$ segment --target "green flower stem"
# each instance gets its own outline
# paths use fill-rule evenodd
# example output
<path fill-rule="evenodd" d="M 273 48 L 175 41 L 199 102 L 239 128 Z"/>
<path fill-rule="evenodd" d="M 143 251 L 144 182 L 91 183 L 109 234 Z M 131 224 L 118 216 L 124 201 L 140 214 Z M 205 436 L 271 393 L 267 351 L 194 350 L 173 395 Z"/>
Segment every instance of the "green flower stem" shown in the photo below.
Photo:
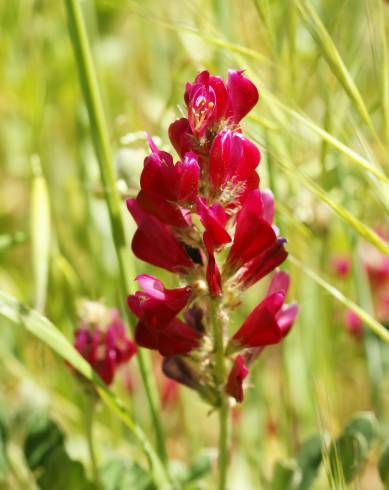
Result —
<path fill-rule="evenodd" d="M 93 393 L 87 392 L 85 396 L 85 404 L 84 415 L 86 436 L 89 454 L 90 461 L 92 472 L 92 476 L 96 489 L 100 488 L 98 468 L 93 435 L 93 427 L 95 410 L 95 406 L 96 400 Z"/>
<path fill-rule="evenodd" d="M 215 357 L 215 376 L 220 396 L 219 419 L 218 464 L 219 475 L 218 486 L 218 490 L 225 490 L 226 488 L 229 447 L 229 407 L 228 398 L 224 391 L 224 387 L 226 375 L 224 339 L 224 327 L 219 315 L 219 304 L 218 300 L 210 300 L 211 318 L 214 339 Z"/>
<path fill-rule="evenodd" d="M 123 298 L 131 291 L 131 281 L 134 275 L 124 230 L 121 213 L 121 202 L 116 186 L 117 180 L 112 162 L 112 158 L 107 127 L 93 60 L 85 25 L 79 5 L 78 0 L 64 0 L 67 12 L 70 33 L 72 40 L 80 81 L 88 112 L 91 128 L 91 133 L 99 167 L 111 224 L 113 239 L 118 260 L 121 291 Z M 167 464 L 167 456 L 163 431 L 158 408 L 159 403 L 156 388 L 151 372 L 149 357 L 139 348 L 137 358 L 156 435 L 158 454 L 163 462 Z M 134 326 L 130 313 L 127 311 L 128 322 L 133 332 Z"/>

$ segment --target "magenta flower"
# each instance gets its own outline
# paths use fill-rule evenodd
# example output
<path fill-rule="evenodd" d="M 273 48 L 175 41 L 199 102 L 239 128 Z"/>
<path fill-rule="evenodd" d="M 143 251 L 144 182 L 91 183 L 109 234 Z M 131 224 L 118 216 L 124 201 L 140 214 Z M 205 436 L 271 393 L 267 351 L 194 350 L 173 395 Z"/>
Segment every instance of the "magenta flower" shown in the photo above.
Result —
<path fill-rule="evenodd" d="M 352 310 L 348 309 L 346 312 L 345 317 L 345 323 L 346 329 L 350 335 L 357 338 L 361 337 L 361 336 L 363 332 L 363 323 L 362 321 L 356 313 Z"/>
<path fill-rule="evenodd" d="M 136 199 L 128 200 L 127 206 L 138 226 L 131 245 L 134 253 L 140 259 L 176 274 L 181 286 L 169 290 L 155 277 L 143 274 L 137 278 L 142 290 L 128 297 L 128 305 L 138 319 L 135 338 L 138 345 L 158 351 L 164 357 L 162 368 L 167 377 L 196 390 L 205 401 L 219 407 L 223 396 L 232 396 L 239 402 L 243 400 L 243 381 L 248 373 L 245 360 L 252 362 L 264 346 L 279 342 L 290 331 L 297 314 L 297 305 L 284 305 L 290 279 L 286 273 L 275 272 L 266 296 L 250 314 L 232 338 L 227 338 L 229 314 L 240 305 L 242 292 L 278 267 L 286 258 L 285 239 L 280 237 L 278 229 L 273 223 L 275 208 L 273 195 L 268 191 L 258 189 L 260 180 L 257 171 L 261 156 L 258 147 L 243 135 L 239 122 L 258 102 L 258 91 L 252 82 L 243 76 L 243 71 L 229 71 L 227 83 L 203 70 L 193 82 L 186 85 L 185 100 L 188 111 L 187 116 L 173 122 L 169 128 L 169 138 L 180 158 L 176 164 L 169 153 L 159 150 L 149 137 L 151 154 L 145 158 L 140 181 L 140 191 Z M 222 380 L 217 368 L 221 360 L 231 366 L 228 379 Z M 231 353 L 244 351 L 232 360 Z"/>
<path fill-rule="evenodd" d="M 210 75 L 208 71 L 203 71 L 198 75 L 193 83 L 188 83 L 186 87 L 185 97 L 185 101 L 188 107 L 188 120 L 193 133 L 200 138 L 204 136 L 207 129 L 217 131 L 223 122 L 229 122 L 237 125 L 240 121 L 256 104 L 259 97 L 258 92 L 254 84 L 243 76 L 243 71 L 231 71 L 230 69 L 227 84 L 219 77 Z"/>
<path fill-rule="evenodd" d="M 245 365 L 245 361 L 243 355 L 239 355 L 234 359 L 234 363 L 228 376 L 227 383 L 225 388 L 226 392 L 238 402 L 241 403 L 243 400 L 243 383 L 244 379 L 249 375 L 249 371 Z"/>
<path fill-rule="evenodd" d="M 332 256 L 331 263 L 331 268 L 335 275 L 339 277 L 340 278 L 345 278 L 349 275 L 351 268 L 351 258 L 346 255 L 342 255 L 340 254 L 333 257 Z"/>
<path fill-rule="evenodd" d="M 250 262 L 258 257 L 270 248 L 274 247 L 277 241 L 277 237 L 272 227 L 262 216 L 263 206 L 260 192 L 254 189 L 247 197 L 240 212 L 238 214 L 235 233 L 232 245 L 227 258 L 227 266 L 230 271 L 235 271 L 244 265 L 248 266 Z"/>
<path fill-rule="evenodd" d="M 127 206 L 138 226 L 132 241 L 132 248 L 133 252 L 139 259 L 172 272 L 187 273 L 194 265 L 184 246 L 175 235 L 170 227 L 163 223 L 155 217 L 149 214 L 142 209 L 137 201 L 130 198 L 127 202 Z"/>
<path fill-rule="evenodd" d="M 193 203 L 197 197 L 200 171 L 197 155 L 191 152 L 186 153 L 182 162 L 180 161 L 175 165 L 172 157 L 169 153 L 159 150 L 150 137 L 148 137 L 152 154 L 146 157 L 144 163 L 144 168 L 141 177 L 141 190 L 137 197 L 137 201 L 144 210 L 157 218 L 161 221 L 169 225 L 181 228 L 184 228 L 191 225 L 190 214 L 185 208 L 181 207 Z"/>
<path fill-rule="evenodd" d="M 218 196 L 226 187 L 228 192 L 233 193 L 242 199 L 247 191 L 258 188 L 259 182 L 259 178 L 256 169 L 260 161 L 260 154 L 259 149 L 239 132 L 228 129 L 217 134 L 213 142 L 210 150 L 209 165 L 208 169 L 212 193 Z"/>
<path fill-rule="evenodd" d="M 130 308 L 139 321 L 136 327 L 135 336 L 136 342 L 143 347 L 158 350 L 163 356 L 186 354 L 197 347 L 201 337 L 200 333 L 176 317 L 189 302 L 192 292 L 190 287 L 171 289 L 166 289 L 161 281 L 149 275 L 141 275 L 136 278 L 143 290 L 129 296 L 127 300 Z"/>
<path fill-rule="evenodd" d="M 87 318 L 83 320 L 75 332 L 75 336 L 74 345 L 77 350 L 99 375 L 107 385 L 111 384 L 114 378 L 116 372 L 119 367 L 129 361 L 136 351 L 136 345 L 127 337 L 124 325 L 120 318 L 117 310 L 113 309 L 108 312 L 104 312 L 104 317 L 99 318 L 97 324 L 95 320 L 91 321 Z M 99 304 L 97 310 L 102 311 Z"/>
<path fill-rule="evenodd" d="M 211 240 L 215 248 L 219 247 L 230 242 L 231 238 L 225 228 L 227 221 L 227 215 L 222 206 L 216 203 L 208 207 L 204 198 L 197 198 L 197 212 L 210 240 Z"/>
<path fill-rule="evenodd" d="M 298 308 L 296 304 L 284 305 L 284 301 L 289 287 L 289 275 L 285 272 L 278 272 L 274 274 L 265 299 L 255 307 L 232 338 L 227 350 L 231 352 L 245 348 L 256 348 L 278 343 L 288 334 L 294 322 L 298 312 Z"/>

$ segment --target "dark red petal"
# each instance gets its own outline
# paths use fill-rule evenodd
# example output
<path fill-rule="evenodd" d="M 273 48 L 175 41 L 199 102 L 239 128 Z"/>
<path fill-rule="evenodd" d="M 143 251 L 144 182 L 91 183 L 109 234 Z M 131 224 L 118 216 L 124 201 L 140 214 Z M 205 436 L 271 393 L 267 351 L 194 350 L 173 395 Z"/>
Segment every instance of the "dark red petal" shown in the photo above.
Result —
<path fill-rule="evenodd" d="M 194 203 L 197 197 L 199 187 L 200 171 L 197 154 L 190 152 L 185 155 L 183 162 L 178 162 L 176 166 L 178 189 L 178 201 L 185 203 Z"/>
<path fill-rule="evenodd" d="M 225 229 L 227 218 L 226 214 L 220 205 L 216 204 L 211 207 L 208 207 L 204 198 L 198 198 L 196 202 L 198 207 L 196 209 L 202 223 L 210 237 L 215 247 L 216 248 L 231 241 L 231 238 Z"/>
<path fill-rule="evenodd" d="M 258 91 L 255 85 L 250 80 L 243 76 L 243 70 L 237 71 L 229 70 L 227 86 L 233 113 L 233 121 L 237 123 L 255 106 L 258 101 L 259 97 Z"/>
<path fill-rule="evenodd" d="M 215 95 L 216 103 L 214 111 L 216 119 L 221 119 L 226 116 L 230 108 L 230 104 L 229 97 L 225 83 L 220 77 L 216 76 L 209 76 L 209 86 L 212 88 Z"/>
<path fill-rule="evenodd" d="M 284 299 L 284 294 L 280 293 L 274 293 L 266 298 L 251 312 L 240 328 L 233 337 L 233 340 L 242 347 L 258 347 L 278 343 L 282 338 L 282 332 L 276 320 L 276 315 L 283 303 Z"/>
<path fill-rule="evenodd" d="M 216 262 L 214 255 L 214 245 L 212 240 L 208 232 L 205 232 L 203 236 L 203 240 L 208 252 L 208 260 L 206 272 L 206 277 L 210 295 L 214 297 L 220 296 L 222 292 L 221 277 L 220 271 Z"/>
<path fill-rule="evenodd" d="M 234 139 L 239 139 L 242 147 L 241 156 L 240 160 L 237 163 L 236 169 L 233 175 L 230 176 L 231 180 L 235 176 L 236 181 L 248 181 L 259 164 L 261 157 L 260 151 L 256 145 L 239 133 L 235 133 Z"/>
<path fill-rule="evenodd" d="M 189 122 L 187 118 L 182 118 L 173 122 L 169 127 L 169 137 L 172 144 L 175 149 L 180 157 L 184 158 L 185 154 L 190 151 L 194 149 L 194 136 L 191 129 Z"/>
<path fill-rule="evenodd" d="M 242 355 L 238 355 L 235 359 L 231 370 L 228 376 L 226 387 L 226 392 L 231 396 L 236 399 L 239 403 L 243 401 L 243 381 L 247 376 L 249 372 L 245 364 L 244 358 Z"/>
<path fill-rule="evenodd" d="M 248 263 L 267 249 L 276 243 L 277 238 L 275 233 L 271 226 L 265 220 L 261 218 L 262 212 L 262 203 L 259 191 L 252 191 L 247 197 L 241 210 L 238 215 L 234 239 L 227 260 L 228 265 L 232 270 L 236 270 L 241 266 Z"/>
<path fill-rule="evenodd" d="M 138 322 L 135 331 L 135 340 L 138 345 L 150 349 L 156 350 L 158 347 L 158 333 L 157 329 L 148 327 L 147 325 L 142 322 Z"/>
<path fill-rule="evenodd" d="M 134 253 L 138 258 L 156 266 L 161 267 L 170 271 L 184 273 L 193 268 L 194 264 L 190 259 L 181 243 L 177 240 L 168 226 L 164 225 L 161 221 L 145 212 L 133 198 L 127 201 L 127 206 L 138 225 L 139 229 L 135 232 L 132 243 L 132 249 Z"/>
<path fill-rule="evenodd" d="M 205 329 L 203 321 L 204 313 L 203 311 L 200 307 L 195 304 L 186 311 L 184 315 L 185 321 L 190 327 L 202 335 L 205 331 Z"/>
<path fill-rule="evenodd" d="M 288 252 L 284 248 L 285 239 L 280 238 L 275 242 L 276 243 L 261 254 L 245 265 L 245 270 L 240 275 L 238 281 L 240 283 L 241 287 L 245 289 L 251 286 L 264 277 L 287 259 Z"/>
<path fill-rule="evenodd" d="M 155 194 L 162 199 L 176 201 L 177 199 L 177 190 L 175 168 L 172 157 L 170 154 L 160 151 L 158 154 L 154 153 L 144 159 L 144 167 L 140 179 L 141 190 Z"/>
<path fill-rule="evenodd" d="M 166 376 L 171 379 L 190 388 L 196 389 L 198 385 L 198 381 L 196 373 L 191 367 L 189 362 L 184 358 L 177 356 L 173 356 L 169 357 L 164 357 L 162 364 L 162 370 L 165 375 Z"/>
<path fill-rule="evenodd" d="M 185 228 L 191 224 L 191 219 L 190 214 L 188 211 L 176 204 L 171 202 L 165 201 L 158 195 L 145 192 L 141 190 L 137 197 L 137 202 L 144 210 L 160 220 L 162 222 L 169 225 L 180 228 Z"/>
<path fill-rule="evenodd" d="M 200 335 L 179 319 L 175 318 L 165 327 L 158 330 L 158 349 L 161 355 L 165 356 L 182 355 L 187 354 L 192 350 L 198 347 L 200 339 Z"/>

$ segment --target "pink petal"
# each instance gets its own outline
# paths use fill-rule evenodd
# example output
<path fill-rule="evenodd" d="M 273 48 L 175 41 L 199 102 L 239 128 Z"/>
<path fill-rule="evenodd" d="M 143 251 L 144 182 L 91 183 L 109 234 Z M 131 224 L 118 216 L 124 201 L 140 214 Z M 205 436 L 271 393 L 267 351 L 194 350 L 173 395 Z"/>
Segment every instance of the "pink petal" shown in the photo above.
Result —
<path fill-rule="evenodd" d="M 151 297 L 155 299 L 164 300 L 166 299 L 165 290 L 163 283 L 159 280 L 153 276 L 145 274 L 141 275 L 137 275 L 136 279 L 138 283 L 145 293 L 146 293 Z"/>
<path fill-rule="evenodd" d="M 290 278 L 288 273 L 284 271 L 278 271 L 273 274 L 267 293 L 267 295 L 269 295 L 276 292 L 282 292 L 286 295 L 288 291 L 290 282 Z"/>
<path fill-rule="evenodd" d="M 263 206 L 262 217 L 270 224 L 272 224 L 274 219 L 275 210 L 273 193 L 269 190 L 263 190 L 262 192 L 261 190 L 261 195 Z"/>
<path fill-rule="evenodd" d="M 288 334 L 294 323 L 298 313 L 298 305 L 295 303 L 288 305 L 283 305 L 276 317 L 278 324 L 281 329 L 283 337 L 284 337 Z"/>

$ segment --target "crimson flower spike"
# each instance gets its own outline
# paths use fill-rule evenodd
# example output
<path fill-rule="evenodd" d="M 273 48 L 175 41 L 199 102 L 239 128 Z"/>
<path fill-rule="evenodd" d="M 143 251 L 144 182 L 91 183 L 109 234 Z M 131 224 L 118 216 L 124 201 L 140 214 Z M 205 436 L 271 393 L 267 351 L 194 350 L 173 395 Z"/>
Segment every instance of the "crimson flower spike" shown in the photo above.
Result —
<path fill-rule="evenodd" d="M 297 304 L 285 305 L 289 282 L 287 273 L 279 271 L 274 273 L 267 292 L 231 338 L 227 336 L 230 313 L 239 306 L 243 292 L 276 269 L 287 257 L 286 242 L 273 222 L 275 206 L 272 192 L 258 189 L 260 180 L 257 171 L 261 157 L 258 147 L 244 135 L 239 123 L 256 104 L 259 98 L 258 90 L 242 71 L 229 70 L 227 82 L 205 70 L 196 76 L 194 82 L 186 84 L 184 99 L 188 115 L 173 122 L 169 128 L 169 138 L 179 157 L 177 164 L 171 154 L 157 147 L 149 135 L 150 154 L 145 158 L 138 197 L 127 201 L 128 208 L 138 226 L 131 243 L 134 254 L 143 261 L 176 275 L 177 288 L 167 289 L 158 278 L 145 274 L 136 277 L 141 289 L 128 298 L 128 306 L 138 320 L 135 339 L 139 346 L 158 351 L 163 357 L 163 373 L 169 378 L 197 391 L 204 400 L 218 408 L 231 401 L 242 402 L 244 397 L 244 381 L 248 374 L 248 367 L 265 347 L 280 342 L 291 329 L 297 314 Z"/>
<path fill-rule="evenodd" d="M 98 303 L 89 301 L 85 301 L 82 305 L 80 313 L 80 323 L 74 334 L 74 347 L 85 359 L 99 375 L 108 386 L 113 382 L 118 368 L 129 361 L 136 354 L 136 346 L 127 336 L 125 326 L 120 317 L 119 312 L 115 309 L 110 310 Z"/>

